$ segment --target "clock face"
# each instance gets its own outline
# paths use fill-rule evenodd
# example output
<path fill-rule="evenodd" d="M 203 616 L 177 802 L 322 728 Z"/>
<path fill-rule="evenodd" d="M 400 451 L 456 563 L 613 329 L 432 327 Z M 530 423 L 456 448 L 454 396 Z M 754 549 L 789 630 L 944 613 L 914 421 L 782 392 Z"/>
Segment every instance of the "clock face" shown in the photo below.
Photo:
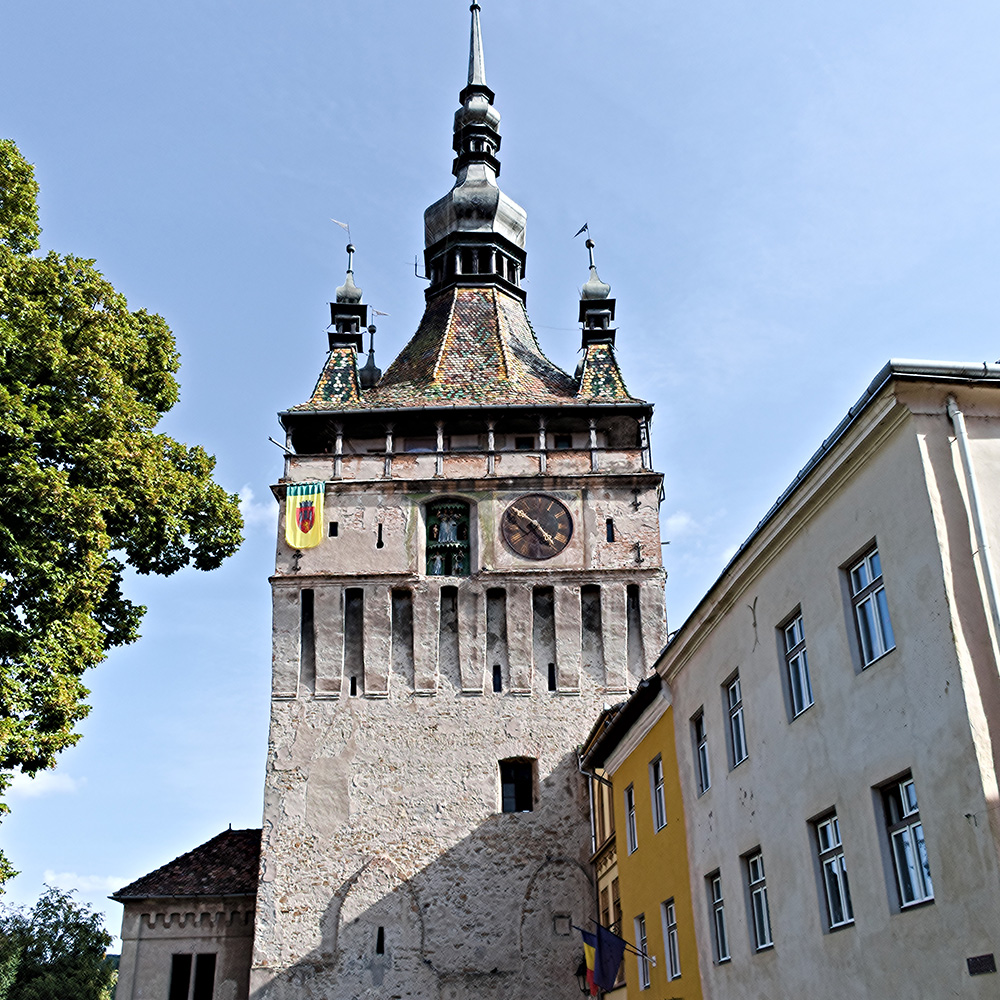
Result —
<path fill-rule="evenodd" d="M 529 494 L 512 501 L 501 516 L 501 528 L 504 540 L 515 553 L 527 559 L 540 560 L 551 558 L 563 550 L 572 536 L 573 525 L 570 513 L 566 506 L 557 499 L 543 494 Z"/>

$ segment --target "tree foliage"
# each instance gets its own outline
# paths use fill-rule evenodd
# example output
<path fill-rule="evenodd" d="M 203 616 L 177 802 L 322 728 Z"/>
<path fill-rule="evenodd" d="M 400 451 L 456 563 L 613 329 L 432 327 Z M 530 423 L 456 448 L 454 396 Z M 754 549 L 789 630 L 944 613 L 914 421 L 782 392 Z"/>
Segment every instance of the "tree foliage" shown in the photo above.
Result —
<path fill-rule="evenodd" d="M 0 911 L 0 1000 L 108 1000 L 116 978 L 115 966 L 105 953 L 113 939 L 103 927 L 101 917 L 85 905 L 75 905 L 71 894 L 48 886 L 33 908 L 28 911 L 17 909 Z"/>
<path fill-rule="evenodd" d="M 177 402 L 179 357 L 172 334 L 161 316 L 134 311 L 87 259 L 38 251 L 40 234 L 33 170 L 9 139 L 0 141 L 0 794 L 17 768 L 29 774 L 54 766 L 56 754 L 79 739 L 73 727 L 88 711 L 82 673 L 102 661 L 110 648 L 136 640 L 144 608 L 127 600 L 121 588 L 126 564 L 141 573 L 171 574 L 189 564 L 208 571 L 237 549 L 242 539 L 238 500 L 213 482 L 214 459 L 198 446 L 188 447 L 155 430 L 160 417 Z"/>

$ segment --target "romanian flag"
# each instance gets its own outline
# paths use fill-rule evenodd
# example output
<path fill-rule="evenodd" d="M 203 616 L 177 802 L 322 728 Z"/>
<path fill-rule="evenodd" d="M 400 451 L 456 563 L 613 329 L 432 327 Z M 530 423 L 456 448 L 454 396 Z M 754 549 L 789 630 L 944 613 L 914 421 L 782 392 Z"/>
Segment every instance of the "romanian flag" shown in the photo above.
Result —
<path fill-rule="evenodd" d="M 587 971 L 586 980 L 590 988 L 590 992 L 592 996 L 597 996 L 599 991 L 594 978 L 597 944 L 597 936 L 582 929 L 580 930 L 583 939 L 585 962 Z"/>
<path fill-rule="evenodd" d="M 286 489 L 286 542 L 292 549 L 306 549 L 318 545 L 322 537 L 323 513 L 323 502 L 325 491 L 325 482 L 289 484 Z"/>

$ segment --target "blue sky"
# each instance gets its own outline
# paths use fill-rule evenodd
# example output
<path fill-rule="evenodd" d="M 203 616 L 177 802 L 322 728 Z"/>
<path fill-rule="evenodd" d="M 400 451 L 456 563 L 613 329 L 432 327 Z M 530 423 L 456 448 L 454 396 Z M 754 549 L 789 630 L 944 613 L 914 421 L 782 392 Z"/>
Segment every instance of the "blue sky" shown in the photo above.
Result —
<path fill-rule="evenodd" d="M 43 247 L 92 258 L 133 306 L 160 312 L 174 329 L 183 356 L 182 399 L 164 429 L 217 455 L 219 480 L 247 501 L 247 543 L 219 572 L 130 581 L 130 595 L 150 606 L 140 643 L 116 652 L 90 677 L 93 711 L 57 771 L 14 788 L 0 837 L 22 875 L 7 888 L 9 902 L 32 902 L 45 881 L 71 889 L 121 922 L 106 893 L 225 829 L 259 825 L 269 685 L 269 592 L 277 512 L 268 487 L 281 473 L 275 412 L 307 398 L 324 358 L 327 303 L 343 277 L 345 236 L 330 217 L 350 221 L 365 300 L 390 315 L 380 319 L 376 353 L 383 368 L 417 327 L 424 297 L 411 263 L 422 250 L 422 210 L 451 186 L 451 121 L 467 65 L 468 3 L 455 1 L 175 0 L 171 3 L 46 1 L 8 6 L 0 39 L 0 132 L 17 140 L 40 181 Z M 576 364 L 578 287 L 586 277 L 586 250 L 571 234 L 589 221 L 600 271 L 618 301 L 619 357 L 632 392 L 655 402 L 654 457 L 664 474 L 668 620 L 677 627 L 743 539 L 889 357 L 992 361 L 1000 357 L 1000 62 L 996 57 L 1000 5 L 980 0 L 944 5 L 923 0 L 810 4 L 781 0 L 609 4 L 586 0 L 483 0 L 487 71 L 502 116 L 501 187 L 528 210 L 528 308 L 547 354 L 570 371 Z"/>

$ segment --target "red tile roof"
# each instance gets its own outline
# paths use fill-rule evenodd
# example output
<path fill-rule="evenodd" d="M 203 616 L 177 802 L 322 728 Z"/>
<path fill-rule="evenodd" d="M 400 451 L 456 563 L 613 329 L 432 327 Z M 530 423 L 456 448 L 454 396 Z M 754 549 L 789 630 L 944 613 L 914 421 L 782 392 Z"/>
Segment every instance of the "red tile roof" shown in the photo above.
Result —
<path fill-rule="evenodd" d="M 230 830 L 221 833 L 207 842 L 115 892 L 111 897 L 119 901 L 150 898 L 205 896 L 240 896 L 255 895 L 257 890 L 261 835 L 261 829 Z"/>

